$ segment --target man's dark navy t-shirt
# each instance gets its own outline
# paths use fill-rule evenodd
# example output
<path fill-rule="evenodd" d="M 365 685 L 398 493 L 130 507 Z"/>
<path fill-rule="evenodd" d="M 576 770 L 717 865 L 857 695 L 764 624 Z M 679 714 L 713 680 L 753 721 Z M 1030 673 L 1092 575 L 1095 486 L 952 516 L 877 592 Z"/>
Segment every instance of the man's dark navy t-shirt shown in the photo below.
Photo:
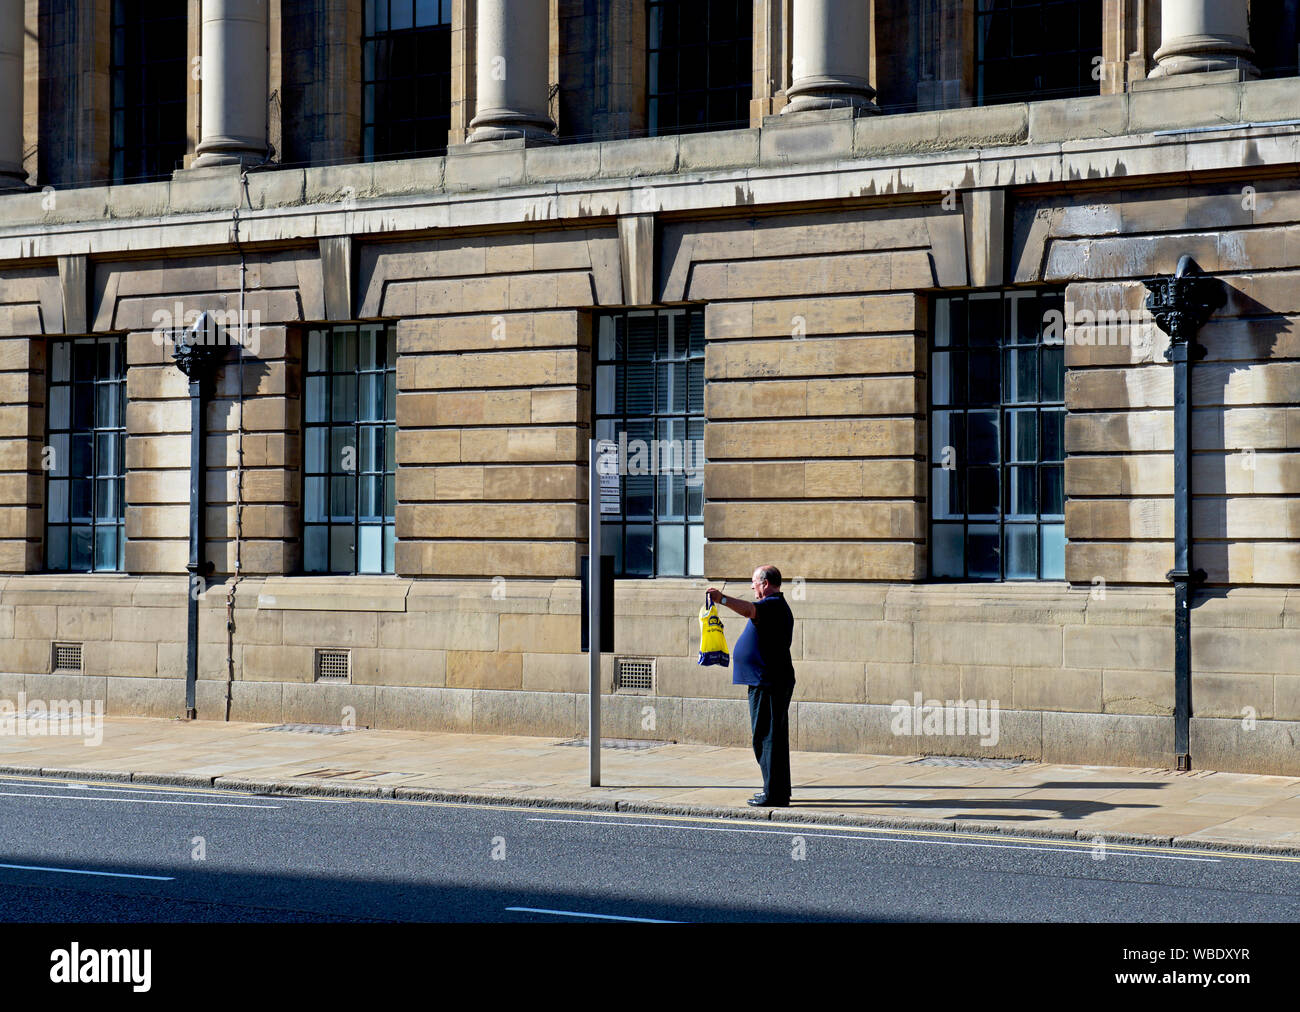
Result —
<path fill-rule="evenodd" d="M 794 686 L 795 679 L 790 650 L 793 632 L 793 615 L 783 596 L 778 593 L 755 602 L 757 612 L 755 618 L 748 621 L 732 652 L 733 684 L 754 685 L 773 687 Z"/>

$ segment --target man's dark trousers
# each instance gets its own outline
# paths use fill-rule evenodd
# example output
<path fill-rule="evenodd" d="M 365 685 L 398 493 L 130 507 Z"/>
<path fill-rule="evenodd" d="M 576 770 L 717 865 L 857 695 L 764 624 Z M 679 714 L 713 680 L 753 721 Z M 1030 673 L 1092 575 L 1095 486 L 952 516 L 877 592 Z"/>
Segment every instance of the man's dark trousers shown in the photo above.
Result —
<path fill-rule="evenodd" d="M 762 771 L 765 794 L 770 801 L 788 802 L 791 796 L 788 710 L 794 686 L 749 686 L 748 693 L 754 753 Z"/>

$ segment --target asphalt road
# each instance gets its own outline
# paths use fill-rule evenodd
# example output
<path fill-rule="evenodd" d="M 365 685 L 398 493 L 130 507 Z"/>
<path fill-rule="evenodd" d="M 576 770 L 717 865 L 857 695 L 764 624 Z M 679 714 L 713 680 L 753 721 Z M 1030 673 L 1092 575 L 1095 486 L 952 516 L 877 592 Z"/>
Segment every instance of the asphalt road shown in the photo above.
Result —
<path fill-rule="evenodd" d="M 1112 846 L 1099 853 L 1089 844 L 1040 839 L 815 826 L 785 826 L 743 821 L 395 801 L 318 799 L 0 777 L 0 922 L 294 922 L 367 921 L 608 922 L 867 921 L 884 922 L 1075 921 L 1088 922 L 1293 921 L 1300 918 L 1300 859 Z"/>

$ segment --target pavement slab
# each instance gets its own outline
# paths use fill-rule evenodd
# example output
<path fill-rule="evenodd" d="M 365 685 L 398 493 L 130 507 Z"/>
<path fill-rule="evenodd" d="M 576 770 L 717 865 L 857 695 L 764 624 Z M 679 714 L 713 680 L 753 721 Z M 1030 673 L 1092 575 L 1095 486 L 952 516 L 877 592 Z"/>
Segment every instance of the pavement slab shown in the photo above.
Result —
<path fill-rule="evenodd" d="M 919 764 L 920 757 L 793 752 L 794 801 L 787 809 L 753 810 L 745 802 L 761 784 L 751 748 L 669 743 L 645 749 L 603 749 L 601 787 L 589 785 L 587 749 L 562 738 L 359 730 L 340 734 L 270 731 L 268 724 L 104 717 L 102 740 L 93 745 L 67 735 L 9 735 L 0 737 L 0 770 L 15 775 L 146 782 L 216 782 L 217 787 L 333 794 L 479 800 L 487 803 L 613 811 L 677 812 L 810 823 L 907 826 L 915 829 L 982 830 L 1073 838 L 1161 839 L 1189 845 L 1300 854 L 1300 778 L 1213 772 L 1025 763 L 1007 769 Z"/>

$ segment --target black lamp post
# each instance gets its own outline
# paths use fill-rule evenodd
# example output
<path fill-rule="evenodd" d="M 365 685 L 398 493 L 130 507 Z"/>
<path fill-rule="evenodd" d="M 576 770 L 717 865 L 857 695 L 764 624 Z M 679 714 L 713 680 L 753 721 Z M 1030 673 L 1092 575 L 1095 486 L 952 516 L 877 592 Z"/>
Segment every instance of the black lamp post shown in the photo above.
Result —
<path fill-rule="evenodd" d="M 203 484 L 205 468 L 204 433 L 203 424 L 205 401 L 212 393 L 214 376 L 227 351 L 225 343 L 218 343 L 216 329 L 209 314 L 204 313 L 194 325 L 175 334 L 173 356 L 178 367 L 189 379 L 191 414 L 190 521 L 190 551 L 187 569 L 190 575 L 187 588 L 187 638 L 186 719 L 196 719 L 196 689 L 198 652 L 199 590 L 215 569 L 210 561 L 201 561 L 205 537 Z"/>
<path fill-rule="evenodd" d="M 1192 568 L 1191 507 L 1191 443 L 1190 384 L 1192 363 L 1204 356 L 1205 350 L 1195 339 L 1202 326 L 1227 300 L 1221 280 L 1205 276 L 1189 254 L 1180 259 L 1174 276 L 1146 281 L 1149 294 L 1145 303 L 1160 329 L 1171 337 L 1166 357 L 1174 365 L 1174 481 L 1175 565 L 1165 576 L 1175 585 L 1175 749 L 1177 770 L 1191 769 L 1189 738 L 1191 707 L 1190 606 L 1192 588 L 1206 579 L 1205 571 Z"/>

